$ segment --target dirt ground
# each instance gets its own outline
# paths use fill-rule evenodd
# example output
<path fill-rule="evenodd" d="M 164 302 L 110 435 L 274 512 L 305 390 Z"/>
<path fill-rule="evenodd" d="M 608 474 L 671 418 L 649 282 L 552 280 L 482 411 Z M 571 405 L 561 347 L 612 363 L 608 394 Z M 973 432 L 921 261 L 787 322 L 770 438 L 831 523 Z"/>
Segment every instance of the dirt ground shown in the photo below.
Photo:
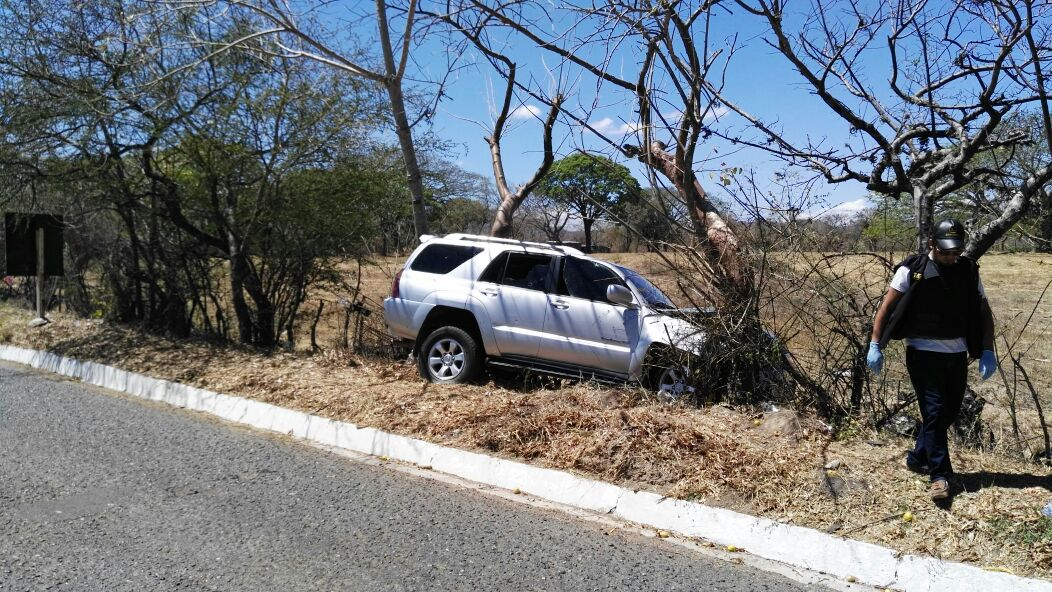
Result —
<path fill-rule="evenodd" d="M 902 438 L 849 428 L 834 439 L 823 422 L 782 410 L 756 413 L 721 406 L 702 408 L 662 403 L 640 389 L 601 387 L 503 375 L 482 385 L 438 387 L 422 382 L 411 363 L 353 356 L 331 347 L 317 354 L 301 351 L 267 354 L 243 347 L 157 338 L 99 321 L 76 320 L 56 313 L 51 324 L 32 331 L 25 326 L 32 314 L 0 304 L 0 343 L 44 349 L 83 360 L 94 360 L 155 376 L 436 442 L 577 473 L 623 485 L 728 508 L 887 546 L 905 553 L 924 554 L 1027 576 L 1052 579 L 1052 522 L 1038 512 L 1052 497 L 1052 474 L 1046 467 L 953 446 L 953 458 L 960 482 L 951 504 L 936 506 L 928 498 L 926 480 L 907 471 L 902 462 L 910 442 Z"/>

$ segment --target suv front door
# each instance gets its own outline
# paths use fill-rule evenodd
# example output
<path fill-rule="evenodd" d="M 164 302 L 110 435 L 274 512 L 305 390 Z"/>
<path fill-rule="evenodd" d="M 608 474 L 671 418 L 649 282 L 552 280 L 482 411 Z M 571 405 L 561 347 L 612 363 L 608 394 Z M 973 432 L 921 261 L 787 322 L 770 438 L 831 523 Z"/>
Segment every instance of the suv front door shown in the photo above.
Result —
<path fill-rule="evenodd" d="M 597 262 L 569 256 L 563 258 L 555 287 L 547 297 L 548 307 L 539 357 L 623 375 L 628 375 L 634 345 L 639 339 L 639 311 L 614 304 L 606 299 L 607 286 L 614 284 L 627 287 L 624 282 L 610 267 Z"/>
<path fill-rule="evenodd" d="M 474 284 L 471 295 L 484 306 L 494 333 L 495 344 L 500 355 L 537 357 L 548 302 L 546 291 L 550 280 L 553 257 L 545 254 L 504 252 L 493 261 Z"/>

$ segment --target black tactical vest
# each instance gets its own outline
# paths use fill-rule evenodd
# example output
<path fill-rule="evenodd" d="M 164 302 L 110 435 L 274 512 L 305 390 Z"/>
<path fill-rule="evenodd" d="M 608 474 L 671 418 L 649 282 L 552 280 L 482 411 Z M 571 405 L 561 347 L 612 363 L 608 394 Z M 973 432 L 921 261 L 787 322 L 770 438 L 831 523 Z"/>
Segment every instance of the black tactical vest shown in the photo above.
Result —
<path fill-rule="evenodd" d="M 911 294 L 901 319 L 891 331 L 892 339 L 911 338 L 946 339 L 967 338 L 970 352 L 975 348 L 973 341 L 979 324 L 978 266 L 970 259 L 961 256 L 953 266 L 938 266 L 939 276 L 927 278 L 923 275 L 924 268 L 915 257 L 923 257 L 927 265 L 938 265 L 925 255 L 916 255 L 899 264 L 911 268 Z M 912 270 L 916 267 L 920 267 L 916 273 Z"/>

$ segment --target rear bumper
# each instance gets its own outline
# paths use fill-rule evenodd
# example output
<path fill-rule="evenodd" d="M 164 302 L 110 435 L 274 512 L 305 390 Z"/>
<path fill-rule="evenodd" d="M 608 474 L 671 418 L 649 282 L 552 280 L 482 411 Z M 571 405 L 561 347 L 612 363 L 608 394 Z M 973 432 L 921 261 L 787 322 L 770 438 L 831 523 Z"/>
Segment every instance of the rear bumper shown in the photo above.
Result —
<path fill-rule="evenodd" d="M 398 298 L 388 298 L 383 299 L 384 317 L 385 327 L 388 333 L 397 338 L 415 340 L 422 321 L 426 316 L 427 311 L 421 309 L 428 309 L 432 307 L 419 302 Z"/>

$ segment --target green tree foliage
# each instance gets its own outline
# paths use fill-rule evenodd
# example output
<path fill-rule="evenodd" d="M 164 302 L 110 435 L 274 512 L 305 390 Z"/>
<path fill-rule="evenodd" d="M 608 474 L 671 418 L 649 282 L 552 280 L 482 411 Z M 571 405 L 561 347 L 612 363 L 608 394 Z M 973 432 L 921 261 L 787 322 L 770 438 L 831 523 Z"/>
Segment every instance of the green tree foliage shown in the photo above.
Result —
<path fill-rule="evenodd" d="M 239 26 L 201 28 L 148 2 L 44 0 L 30 4 L 0 0 L 0 31 L 9 42 L 0 49 L 0 114 L 7 124 L 0 145 L 0 169 L 5 195 L 27 207 L 63 211 L 74 225 L 69 233 L 75 273 L 95 264 L 106 288 L 96 300 L 119 320 L 139 323 L 146 329 L 184 336 L 196 329 L 225 336 L 231 333 L 227 317 L 232 306 L 239 340 L 270 347 L 284 329 L 292 339 L 291 322 L 310 284 L 332 274 L 328 258 L 366 253 L 385 224 L 379 213 L 405 216 L 412 227 L 412 212 L 398 212 L 382 202 L 396 194 L 405 203 L 404 181 L 393 183 L 388 152 L 371 134 L 383 127 L 385 109 L 373 89 L 311 62 L 273 60 L 249 48 L 212 55 L 197 40 L 219 43 L 242 36 Z"/>
<path fill-rule="evenodd" d="M 641 193 L 640 185 L 625 166 L 616 163 L 605 157 L 581 153 L 576 153 L 554 163 L 538 188 L 539 192 L 555 201 L 566 205 L 583 223 L 586 249 L 592 246 L 592 227 L 596 220 L 603 219 L 623 210 L 632 200 L 638 200 Z"/>
<path fill-rule="evenodd" d="M 689 216 L 682 201 L 674 192 L 664 188 L 651 187 L 643 190 L 636 199 L 629 199 L 622 202 L 617 212 L 625 232 L 625 242 L 622 246 L 622 250 L 628 251 L 635 248 L 634 244 L 645 243 L 647 251 L 660 249 L 663 243 L 676 243 L 685 239 L 688 234 Z"/>
<path fill-rule="evenodd" d="M 870 199 L 876 203 L 875 208 L 867 215 L 861 235 L 867 249 L 883 251 L 912 251 L 916 238 L 916 228 L 913 205 L 910 196 L 904 195 L 896 199 L 883 195 L 871 195 Z"/>
<path fill-rule="evenodd" d="M 437 234 L 446 234 L 456 232 L 463 232 L 477 234 L 485 234 L 493 218 L 493 211 L 491 207 L 479 200 L 465 197 L 455 197 L 446 201 L 433 210 L 433 221 L 430 228 Z"/>
<path fill-rule="evenodd" d="M 465 232 L 479 234 L 487 234 L 494 215 L 494 208 L 488 203 L 497 195 L 490 181 L 481 175 L 464 170 L 454 163 L 440 158 L 425 158 L 423 163 L 424 169 L 423 178 L 428 199 L 428 212 L 430 232 L 441 235 L 456 232 Z M 449 147 L 437 143 L 434 147 L 434 152 L 447 152 Z"/>

